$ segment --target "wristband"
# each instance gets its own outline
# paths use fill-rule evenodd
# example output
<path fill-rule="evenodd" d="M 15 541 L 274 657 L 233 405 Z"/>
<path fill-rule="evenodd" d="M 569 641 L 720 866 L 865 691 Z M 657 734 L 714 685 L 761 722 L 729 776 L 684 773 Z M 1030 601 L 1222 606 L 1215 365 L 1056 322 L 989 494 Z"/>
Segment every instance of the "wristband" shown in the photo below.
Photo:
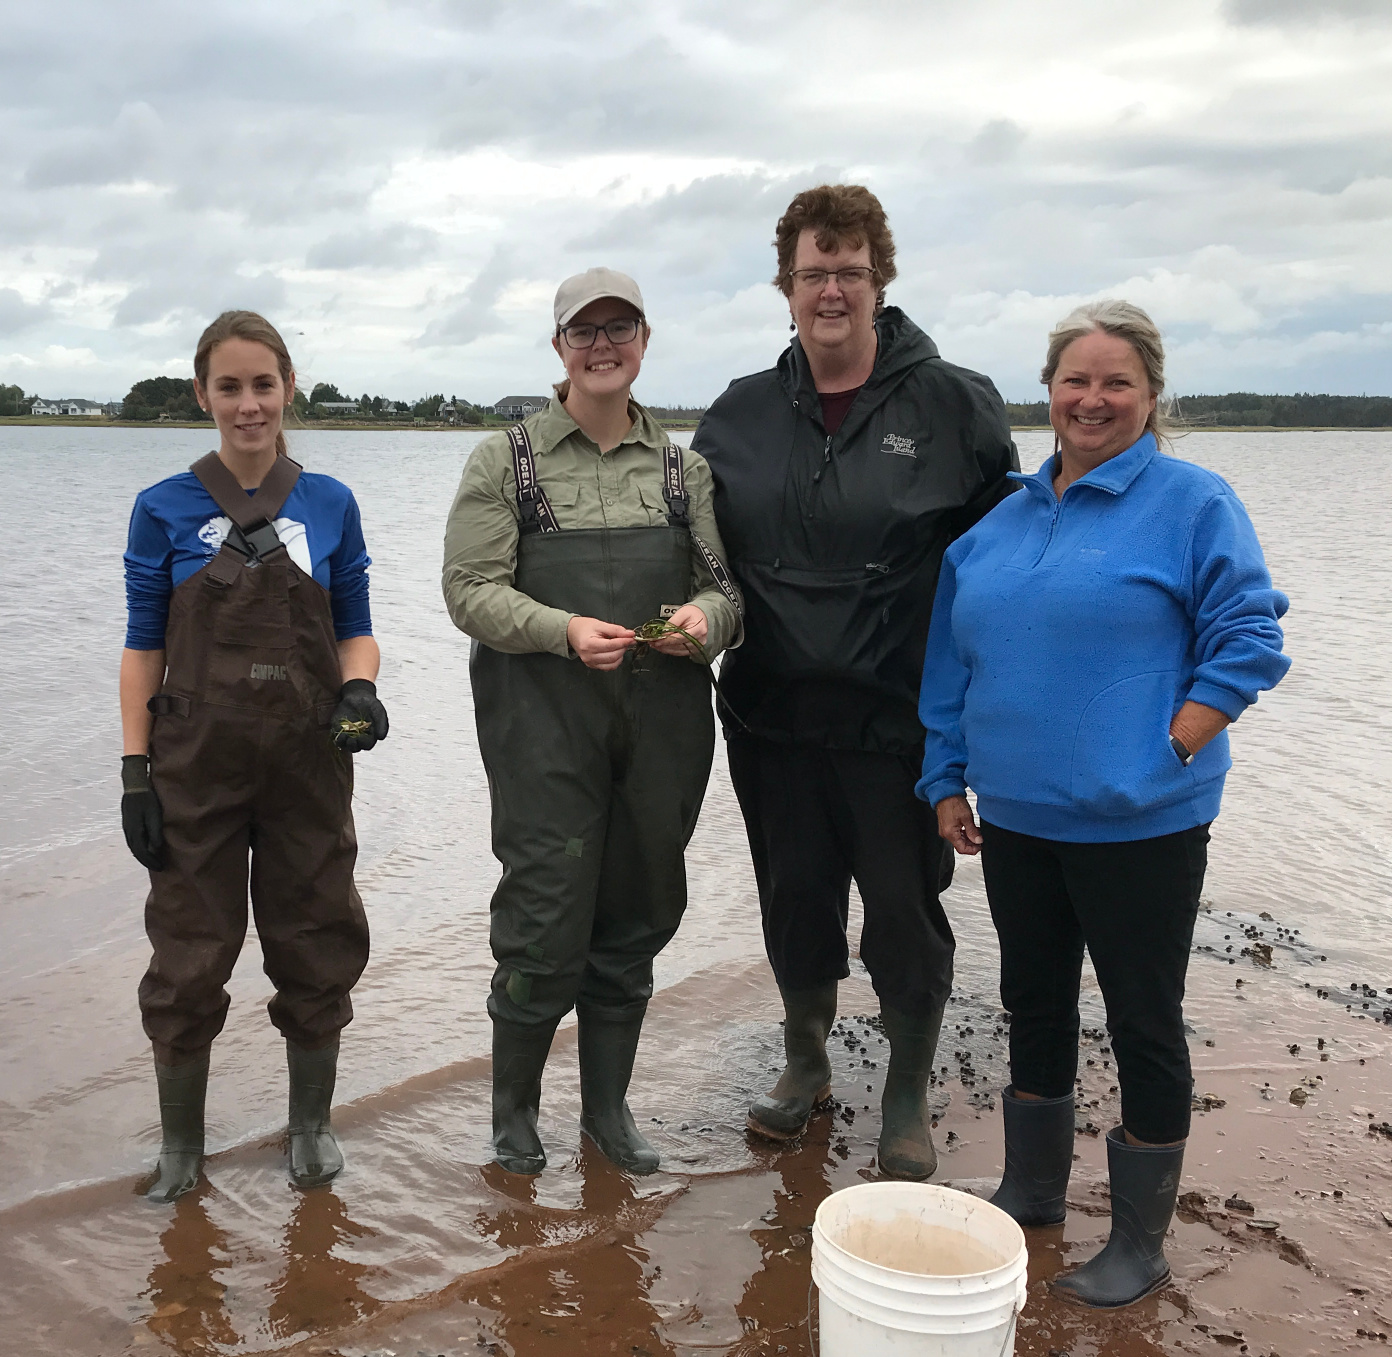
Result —
<path fill-rule="evenodd" d="M 149 773 L 149 757 L 145 754 L 123 755 L 121 773 L 123 793 L 147 792 L 151 788 Z"/>

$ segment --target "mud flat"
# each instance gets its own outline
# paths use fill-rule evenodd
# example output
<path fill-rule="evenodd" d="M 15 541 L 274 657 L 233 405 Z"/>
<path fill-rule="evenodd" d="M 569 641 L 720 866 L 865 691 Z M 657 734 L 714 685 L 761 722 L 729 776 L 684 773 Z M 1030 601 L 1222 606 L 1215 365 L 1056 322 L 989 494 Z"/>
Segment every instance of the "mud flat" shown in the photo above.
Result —
<path fill-rule="evenodd" d="M 634 1097 L 667 1168 L 649 1179 L 626 1179 L 578 1139 L 573 1032 L 561 1034 L 547 1079 L 544 1131 L 553 1165 L 539 1180 L 518 1179 L 477 1163 L 486 1131 L 486 1066 L 469 1061 L 361 1100 L 337 1114 L 351 1167 L 333 1188 L 301 1195 L 287 1189 L 278 1139 L 243 1146 L 209 1160 L 207 1186 L 168 1210 L 146 1208 L 129 1179 L 34 1199 L 0 1216 L 4 1350 L 23 1354 L 258 1353 L 358 1357 L 476 1354 L 809 1354 L 810 1227 L 817 1205 L 831 1190 L 872 1177 L 885 1052 L 865 979 L 848 981 L 836 1034 L 834 1102 L 794 1148 L 775 1150 L 745 1136 L 742 1107 L 775 1065 L 779 1030 L 765 966 L 731 963 L 671 988 L 653 1002 Z M 1097 1247 L 1108 1228 L 1103 1130 L 1118 1119 L 1115 1074 L 1095 995 L 1087 998 L 1075 1168 L 1065 1226 L 1028 1232 L 1031 1280 L 1016 1351 L 1041 1357 L 1239 1352 L 1255 1356 L 1385 1352 L 1392 1332 L 1392 1029 L 1383 1018 L 1392 1001 L 1329 980 L 1293 989 L 1279 962 L 1298 954 L 1277 924 L 1204 915 L 1190 983 L 1197 1107 L 1179 1211 L 1168 1247 L 1175 1285 L 1119 1314 L 1091 1314 L 1050 1298 L 1047 1280 Z M 1005 1071 L 1006 1018 L 986 995 L 958 994 L 945 1027 L 935 1088 L 942 1181 L 982 1191 L 1001 1163 L 998 1097 Z M 1220 945 L 1225 934 L 1248 947 L 1229 958 Z"/>

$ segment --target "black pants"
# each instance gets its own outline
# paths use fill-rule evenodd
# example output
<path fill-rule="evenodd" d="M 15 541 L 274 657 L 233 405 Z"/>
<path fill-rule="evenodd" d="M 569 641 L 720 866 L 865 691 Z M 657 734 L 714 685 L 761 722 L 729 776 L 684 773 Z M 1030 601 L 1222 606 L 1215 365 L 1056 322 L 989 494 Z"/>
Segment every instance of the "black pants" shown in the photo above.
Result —
<path fill-rule="evenodd" d="M 1091 956 L 1105 1003 L 1121 1092 L 1123 1126 L 1138 1139 L 1152 1144 L 1184 1140 L 1189 1133 L 1192 1077 L 1182 1013 L 1186 970 L 1207 859 L 1208 825 L 1149 839 L 1108 843 L 1057 842 L 1022 834 L 983 822 L 983 867 L 990 908 L 1001 943 L 1001 1002 L 1012 1015 L 1010 1038 L 1011 1079 L 1017 1090 L 1057 1098 L 1073 1091 L 1078 1061 L 1078 999 L 1084 945 Z"/>
<path fill-rule="evenodd" d="M 767 954 L 781 989 L 808 989 L 849 976 L 847 926 L 850 881 L 854 878 L 864 903 L 864 922 L 860 952 L 882 1004 L 909 1015 L 924 1016 L 945 1003 L 952 986 L 954 938 L 938 896 L 951 880 L 952 856 L 937 834 L 934 811 L 913 795 L 919 762 L 892 754 L 829 749 L 742 736 L 729 740 L 727 760 L 746 825 L 760 898 Z"/>

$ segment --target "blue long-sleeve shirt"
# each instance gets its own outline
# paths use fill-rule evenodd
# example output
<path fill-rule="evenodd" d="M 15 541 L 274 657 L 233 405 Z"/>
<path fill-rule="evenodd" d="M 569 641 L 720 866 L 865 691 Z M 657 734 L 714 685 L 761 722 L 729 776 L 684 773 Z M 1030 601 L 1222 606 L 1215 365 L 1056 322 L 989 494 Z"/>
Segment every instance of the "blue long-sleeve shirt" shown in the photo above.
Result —
<path fill-rule="evenodd" d="M 973 787 L 982 819 L 1005 828 L 1057 841 L 1104 842 L 1154 837 L 1207 823 L 1217 815 L 1230 758 L 1226 731 L 1215 737 L 1186 768 L 1169 745 L 1169 722 L 1187 699 L 1237 717 L 1289 669 L 1280 622 L 1289 600 L 1273 587 L 1253 525 L 1233 490 L 1215 473 L 1159 453 L 1154 436 L 1147 435 L 1055 496 L 1052 458 L 1033 477 L 1015 473 L 1025 490 L 1008 497 L 950 548 L 944 560 L 930 629 L 919 711 L 928 735 L 918 795 L 932 804 Z"/>
<path fill-rule="evenodd" d="M 127 550 L 124 557 L 128 616 L 126 646 L 134 650 L 163 649 L 170 597 L 174 588 L 209 563 L 219 550 L 231 523 L 194 474 L 187 471 L 161 481 L 137 495 L 131 518 Z M 371 564 L 365 548 L 358 505 L 349 487 L 327 475 L 302 472 L 275 521 L 276 532 L 294 563 L 330 591 L 336 639 L 372 634 L 367 567 Z"/>

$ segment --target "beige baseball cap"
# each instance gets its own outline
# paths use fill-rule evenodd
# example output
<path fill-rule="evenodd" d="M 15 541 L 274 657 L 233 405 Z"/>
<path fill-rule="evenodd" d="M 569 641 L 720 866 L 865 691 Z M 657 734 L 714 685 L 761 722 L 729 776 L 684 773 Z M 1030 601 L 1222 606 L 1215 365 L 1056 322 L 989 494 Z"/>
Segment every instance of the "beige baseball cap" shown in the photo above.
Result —
<path fill-rule="evenodd" d="M 554 304 L 555 323 L 558 329 L 566 325 L 582 309 L 595 300 L 611 297 L 623 300 L 634 306 L 642 316 L 646 313 L 639 286 L 631 277 L 618 271 L 602 267 L 595 267 L 567 279 L 558 287 Z"/>

